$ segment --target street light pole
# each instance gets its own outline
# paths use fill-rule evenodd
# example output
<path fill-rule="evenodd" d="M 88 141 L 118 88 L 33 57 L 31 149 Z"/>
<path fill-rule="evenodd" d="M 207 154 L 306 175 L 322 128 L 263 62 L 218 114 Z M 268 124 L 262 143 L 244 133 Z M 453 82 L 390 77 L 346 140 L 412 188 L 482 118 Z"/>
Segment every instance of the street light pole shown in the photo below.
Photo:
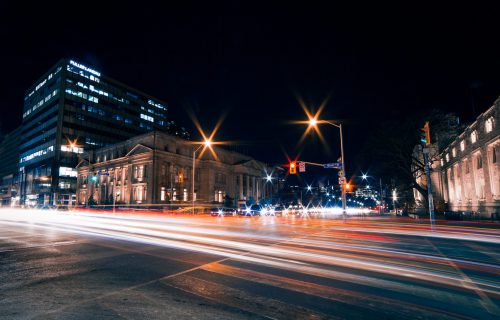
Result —
<path fill-rule="evenodd" d="M 317 123 L 325 123 L 336 127 L 339 128 L 340 134 L 341 156 L 342 169 L 341 170 L 343 179 L 343 183 L 341 184 L 342 190 L 342 209 L 344 221 L 346 218 L 346 180 L 345 161 L 344 154 L 343 141 L 343 137 L 342 124 L 336 124 L 332 122 L 328 121 L 318 121 L 316 120 Z"/>
<path fill-rule="evenodd" d="M 203 146 L 199 146 L 196 150 L 193 151 L 192 166 L 192 214 L 194 214 L 194 210 L 195 194 L 195 170 L 196 160 L 195 162 L 196 152 Z"/>
<path fill-rule="evenodd" d="M 192 166 L 192 214 L 194 214 L 195 202 L 195 173 L 196 157 L 196 153 L 203 147 L 208 147 L 212 144 L 211 140 L 206 139 L 203 144 L 198 147 L 197 149 L 193 151 Z"/>
<path fill-rule="evenodd" d="M 337 124 L 330 121 L 324 120 L 317 120 L 317 114 L 313 117 L 308 114 L 309 118 L 308 122 L 310 127 L 315 127 L 319 124 L 325 123 L 333 126 L 339 128 L 340 132 L 341 157 L 342 168 L 341 169 L 342 177 L 342 181 L 341 185 L 342 189 L 342 207 L 344 222 L 346 218 L 346 178 L 345 163 L 343 143 L 343 138 L 342 125 L 341 123 Z"/>

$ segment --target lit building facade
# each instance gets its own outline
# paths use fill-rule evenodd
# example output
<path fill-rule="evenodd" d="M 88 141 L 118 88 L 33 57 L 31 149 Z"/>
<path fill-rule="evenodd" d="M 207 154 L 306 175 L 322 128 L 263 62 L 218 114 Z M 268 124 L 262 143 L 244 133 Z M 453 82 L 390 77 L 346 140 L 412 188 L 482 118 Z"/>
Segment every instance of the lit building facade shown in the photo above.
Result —
<path fill-rule="evenodd" d="M 36 82 L 27 92 L 24 99 L 24 107 L 19 162 L 21 202 L 29 205 L 40 204 L 74 204 L 76 199 L 76 186 L 78 155 L 85 151 L 109 145 L 152 130 L 163 130 L 187 139 L 188 133 L 168 118 L 166 103 L 116 81 L 103 75 L 98 71 L 75 61 L 65 59 L 60 61 Z"/>
<path fill-rule="evenodd" d="M 197 204 L 228 204 L 232 206 L 247 201 L 256 202 L 269 197 L 270 189 L 266 187 L 267 173 L 271 171 L 262 163 L 242 154 L 215 147 L 216 159 L 208 150 L 199 158 L 200 152 L 196 153 L 194 181 L 193 180 L 193 153 L 199 146 L 174 136 L 161 132 L 151 132 L 133 138 L 129 140 L 83 154 L 78 169 L 78 205 L 88 205 L 91 198 L 93 203 L 109 205 L 114 203 L 131 205 L 154 204 L 191 204 L 194 198 Z"/>
<path fill-rule="evenodd" d="M 493 106 L 478 117 L 475 122 L 470 125 L 451 143 L 440 153 L 439 176 L 441 188 L 440 192 L 449 209 L 457 211 L 476 211 L 485 217 L 500 218 L 500 165 L 499 161 L 500 153 L 500 99 L 497 99 Z"/>

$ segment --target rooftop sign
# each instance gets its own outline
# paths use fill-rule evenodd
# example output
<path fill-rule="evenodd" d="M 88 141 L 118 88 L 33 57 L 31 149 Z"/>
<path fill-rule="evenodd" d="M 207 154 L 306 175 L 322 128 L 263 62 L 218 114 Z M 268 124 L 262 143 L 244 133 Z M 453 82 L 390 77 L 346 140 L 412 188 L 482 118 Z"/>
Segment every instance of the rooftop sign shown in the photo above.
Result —
<path fill-rule="evenodd" d="M 102 75 L 99 72 L 87 67 L 72 60 L 70 60 L 70 64 L 88 72 L 100 77 Z"/>

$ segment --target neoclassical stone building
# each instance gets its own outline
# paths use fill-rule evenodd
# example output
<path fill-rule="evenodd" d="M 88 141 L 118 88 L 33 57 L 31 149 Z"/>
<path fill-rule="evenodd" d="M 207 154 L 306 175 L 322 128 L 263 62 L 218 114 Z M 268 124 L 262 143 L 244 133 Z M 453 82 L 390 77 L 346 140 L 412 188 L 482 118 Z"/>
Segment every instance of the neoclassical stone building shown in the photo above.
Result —
<path fill-rule="evenodd" d="M 100 204 L 110 204 L 114 201 L 119 204 L 152 204 L 191 203 L 194 198 L 197 204 L 220 203 L 229 197 L 233 205 L 250 200 L 258 202 L 265 197 L 269 197 L 270 188 L 266 184 L 266 172 L 270 172 L 265 164 L 244 155 L 213 146 L 217 159 L 207 150 L 200 159 L 201 149 L 196 153 L 194 195 L 192 193 L 193 152 L 200 146 L 183 139 L 161 132 L 150 132 L 116 144 L 83 154 L 77 172 L 77 200 L 80 205 L 87 204 L 91 195 L 94 201 Z"/>
<path fill-rule="evenodd" d="M 488 217 L 500 215 L 500 166 L 499 162 L 500 156 L 500 97 L 494 105 L 482 114 L 470 125 L 451 143 L 440 153 L 440 162 L 437 167 L 440 181 L 436 184 L 442 189 L 438 191 L 448 205 L 449 209 L 459 211 L 478 211 L 482 215 Z"/>

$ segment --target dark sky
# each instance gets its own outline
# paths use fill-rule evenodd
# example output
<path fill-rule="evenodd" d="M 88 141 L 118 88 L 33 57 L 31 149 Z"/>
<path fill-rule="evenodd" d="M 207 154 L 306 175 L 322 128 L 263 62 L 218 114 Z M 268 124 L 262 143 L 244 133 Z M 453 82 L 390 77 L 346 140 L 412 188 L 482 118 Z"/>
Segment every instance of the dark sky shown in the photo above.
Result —
<path fill-rule="evenodd" d="M 492 7 L 453 4 L 447 5 L 420 2 L 405 2 L 404 6 L 385 7 L 354 3 L 350 6 L 310 4 L 306 1 L 296 5 L 286 2 L 237 2 L 201 1 L 197 3 L 181 1 L 174 5 L 156 6 L 143 1 L 121 2 L 109 7 L 100 2 L 66 2 L 60 6 L 2 1 L 0 5 L 1 73 L 0 123 L 5 133 L 20 125 L 24 91 L 62 57 L 72 58 L 94 67 L 104 74 L 166 101 L 169 105 L 170 115 L 199 138 L 185 110 L 192 108 L 208 132 L 222 114 L 227 114 L 216 139 L 240 141 L 239 148 L 267 162 L 286 163 L 285 152 L 294 157 L 297 153 L 296 144 L 305 128 L 286 122 L 305 118 L 296 97 L 302 97 L 309 106 L 317 107 L 328 95 L 329 99 L 323 114 L 324 119 L 341 119 L 345 127 L 347 161 L 356 157 L 358 151 L 380 121 L 434 108 L 456 112 L 464 122 L 472 119 L 471 94 L 475 97 L 476 115 L 488 108 L 500 94 L 500 28 L 497 11 Z M 325 152 L 317 139 L 306 139 L 300 159 L 327 163 L 338 158 L 338 129 L 324 127 L 322 131 L 333 149 L 332 153 Z"/>

